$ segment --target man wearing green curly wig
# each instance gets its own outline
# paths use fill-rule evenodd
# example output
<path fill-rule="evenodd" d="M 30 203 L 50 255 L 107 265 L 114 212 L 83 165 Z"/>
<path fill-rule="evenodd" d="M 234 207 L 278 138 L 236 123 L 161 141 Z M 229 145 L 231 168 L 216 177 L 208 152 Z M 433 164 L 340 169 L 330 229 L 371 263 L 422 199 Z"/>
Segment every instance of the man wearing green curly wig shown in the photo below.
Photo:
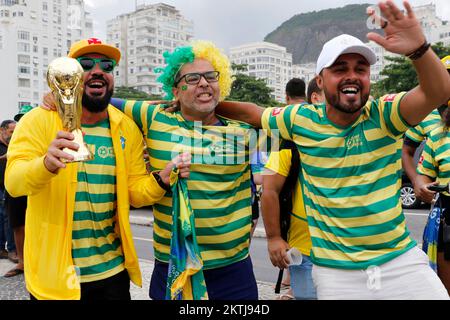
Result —
<path fill-rule="evenodd" d="M 203 265 L 203 271 L 209 300 L 258 300 L 257 287 L 249 252 L 251 221 L 251 205 L 250 168 L 248 146 L 249 125 L 219 116 L 215 113 L 215 107 L 229 94 L 232 82 L 229 59 L 212 42 L 198 41 L 189 46 L 176 48 L 172 53 L 164 53 L 166 66 L 158 71 L 162 73 L 158 79 L 162 84 L 168 100 L 173 100 L 179 111 L 167 112 L 164 105 L 152 105 L 151 102 L 131 101 L 112 99 L 113 104 L 135 120 L 144 132 L 148 149 L 151 166 L 153 170 L 164 167 L 174 154 L 184 151 L 192 154 L 190 177 L 187 181 L 188 192 L 194 214 L 195 234 Z M 165 197 L 153 206 L 155 264 L 150 286 L 150 298 L 159 300 L 165 299 L 171 248 L 172 228 L 172 192 L 167 192 Z"/>

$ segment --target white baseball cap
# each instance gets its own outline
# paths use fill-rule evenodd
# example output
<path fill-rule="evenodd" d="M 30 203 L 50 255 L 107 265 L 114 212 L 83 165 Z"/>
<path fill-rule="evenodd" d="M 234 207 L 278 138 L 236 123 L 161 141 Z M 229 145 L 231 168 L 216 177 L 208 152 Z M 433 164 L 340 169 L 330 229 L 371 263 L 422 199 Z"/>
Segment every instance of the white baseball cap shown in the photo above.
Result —
<path fill-rule="evenodd" d="M 371 65 L 375 64 L 377 60 L 376 56 L 373 50 L 356 37 L 347 34 L 343 34 L 332 39 L 325 43 L 319 56 L 317 61 L 316 68 L 316 74 L 318 75 L 323 69 L 331 66 L 337 59 L 340 55 L 350 53 L 354 53 L 362 55 L 369 63 Z"/>

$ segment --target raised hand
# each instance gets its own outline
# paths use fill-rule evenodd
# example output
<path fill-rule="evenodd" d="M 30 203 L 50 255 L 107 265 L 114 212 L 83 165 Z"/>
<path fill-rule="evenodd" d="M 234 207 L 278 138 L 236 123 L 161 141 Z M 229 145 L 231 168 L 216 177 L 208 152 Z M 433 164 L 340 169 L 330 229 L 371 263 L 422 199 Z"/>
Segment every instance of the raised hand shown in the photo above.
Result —
<path fill-rule="evenodd" d="M 412 53 L 424 44 L 426 40 L 420 24 L 413 11 L 410 4 L 406 1 L 402 2 L 407 12 L 403 13 L 393 2 L 389 0 L 384 2 L 380 2 L 379 5 L 382 17 L 378 16 L 373 9 L 368 9 L 367 14 L 376 21 L 380 21 L 380 25 L 383 29 L 385 34 L 384 36 L 371 32 L 366 35 L 368 39 L 375 42 L 389 51 L 397 54 L 408 55 Z"/>

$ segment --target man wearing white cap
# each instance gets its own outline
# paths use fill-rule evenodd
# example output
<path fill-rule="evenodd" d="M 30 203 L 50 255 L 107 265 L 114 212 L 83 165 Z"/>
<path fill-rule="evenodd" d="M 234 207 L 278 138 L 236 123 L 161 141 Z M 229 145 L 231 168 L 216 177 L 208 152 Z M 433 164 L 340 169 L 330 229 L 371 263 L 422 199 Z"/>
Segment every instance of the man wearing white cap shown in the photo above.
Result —
<path fill-rule="evenodd" d="M 394 53 L 406 55 L 412 62 L 418 74 L 419 86 L 406 93 L 392 94 L 368 102 L 370 87 L 370 66 L 376 62 L 376 57 L 372 50 L 359 40 L 349 35 L 342 35 L 332 39 L 325 44 L 317 62 L 317 83 L 324 91 L 327 102 L 323 105 L 292 105 L 285 108 L 262 110 L 250 104 L 235 107 L 230 103 L 219 110 L 226 116 L 242 113 L 239 119 L 270 130 L 279 130 L 283 139 L 294 140 L 300 153 L 302 168 L 299 177 L 304 187 L 304 200 L 312 243 L 311 258 L 314 264 L 312 273 L 319 299 L 449 299 L 448 294 L 439 279 L 429 266 L 427 257 L 409 236 L 400 201 L 401 153 L 401 137 L 408 128 L 417 124 L 438 105 L 446 101 L 450 95 L 450 79 L 444 67 L 426 41 L 419 23 L 408 3 L 404 2 L 406 13 L 402 13 L 391 0 L 378 4 L 384 18 L 376 17 L 372 11 L 369 15 L 380 20 L 386 36 L 369 33 L 368 38 Z M 279 253 L 286 258 L 285 252 Z"/>

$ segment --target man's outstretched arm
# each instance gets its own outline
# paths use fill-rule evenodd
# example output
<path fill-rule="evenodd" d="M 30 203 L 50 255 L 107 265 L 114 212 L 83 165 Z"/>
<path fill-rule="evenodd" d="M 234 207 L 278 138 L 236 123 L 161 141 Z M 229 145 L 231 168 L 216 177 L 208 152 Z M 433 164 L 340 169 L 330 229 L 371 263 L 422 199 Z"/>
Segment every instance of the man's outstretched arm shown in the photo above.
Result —
<path fill-rule="evenodd" d="M 256 128 L 262 128 L 261 120 L 262 114 L 265 109 L 253 103 L 246 102 L 226 101 L 222 101 L 216 108 L 216 113 L 227 118 L 240 121 L 245 122 L 251 125 Z"/>

